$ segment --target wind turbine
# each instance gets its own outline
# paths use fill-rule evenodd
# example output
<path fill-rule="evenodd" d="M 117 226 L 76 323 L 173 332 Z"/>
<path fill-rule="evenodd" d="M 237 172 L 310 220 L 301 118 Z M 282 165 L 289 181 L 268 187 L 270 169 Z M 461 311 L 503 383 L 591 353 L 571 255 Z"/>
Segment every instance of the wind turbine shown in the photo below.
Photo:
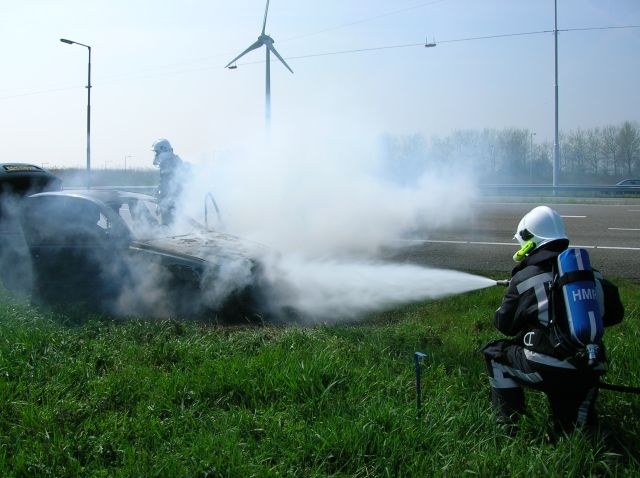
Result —
<path fill-rule="evenodd" d="M 271 109 L 270 78 L 270 54 L 273 53 L 292 74 L 292 70 L 274 47 L 274 41 L 270 36 L 265 33 L 269 4 L 269 0 L 267 0 L 266 5 L 263 24 L 262 31 L 256 42 L 251 45 L 243 52 L 228 63 L 224 68 L 235 68 L 235 62 L 247 53 L 264 45 L 266 53 L 266 79 L 265 102 L 265 122 L 268 128 L 270 127 Z"/>

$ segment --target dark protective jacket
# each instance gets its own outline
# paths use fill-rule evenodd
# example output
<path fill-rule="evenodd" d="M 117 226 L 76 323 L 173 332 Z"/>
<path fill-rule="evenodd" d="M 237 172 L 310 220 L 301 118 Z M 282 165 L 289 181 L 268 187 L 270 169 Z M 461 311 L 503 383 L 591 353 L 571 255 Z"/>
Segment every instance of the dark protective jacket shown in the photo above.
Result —
<path fill-rule="evenodd" d="M 494 314 L 494 324 L 496 328 L 506 335 L 514 338 L 517 343 L 534 352 L 558 358 L 563 360 L 567 358 L 566 352 L 555 347 L 551 342 L 548 331 L 551 316 L 550 307 L 550 290 L 553 279 L 553 269 L 558 255 L 568 247 L 568 240 L 557 240 L 543 246 L 529 255 L 512 270 L 512 278 L 501 305 Z M 603 322 L 606 327 L 622 321 L 623 309 L 616 286 L 603 278 L 599 272 L 595 271 L 596 285 L 600 302 L 604 305 Z"/>

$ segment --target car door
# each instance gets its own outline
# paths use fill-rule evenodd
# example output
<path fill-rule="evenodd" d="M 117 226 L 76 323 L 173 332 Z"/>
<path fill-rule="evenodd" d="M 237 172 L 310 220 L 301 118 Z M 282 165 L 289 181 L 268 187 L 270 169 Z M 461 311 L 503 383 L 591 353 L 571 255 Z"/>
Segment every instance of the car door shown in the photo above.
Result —
<path fill-rule="evenodd" d="M 114 240 L 107 211 L 98 204 L 85 198 L 59 195 L 48 195 L 28 198 L 28 208 L 23 220 L 25 236 L 32 258 L 34 277 L 34 300 L 45 302 L 82 302 L 92 305 L 99 306 L 117 297 L 121 286 L 119 282 L 119 272 L 121 268 L 122 241 Z"/>

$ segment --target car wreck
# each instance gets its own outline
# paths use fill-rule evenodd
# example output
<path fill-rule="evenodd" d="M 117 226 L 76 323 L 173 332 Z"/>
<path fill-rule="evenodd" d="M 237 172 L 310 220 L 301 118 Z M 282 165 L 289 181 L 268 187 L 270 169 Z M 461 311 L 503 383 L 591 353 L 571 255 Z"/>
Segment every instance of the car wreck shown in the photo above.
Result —
<path fill-rule="evenodd" d="M 17 295 L 29 295 L 32 279 L 29 252 L 25 243 L 19 219 L 22 200 L 28 195 L 45 191 L 51 191 L 62 190 L 62 181 L 48 170 L 32 164 L 20 163 L 0 163 L 0 281 L 6 289 Z"/>
<path fill-rule="evenodd" d="M 33 272 L 33 301 L 40 303 L 79 303 L 116 314 L 161 316 L 194 316 L 222 321 L 252 320 L 262 315 L 262 259 L 268 252 L 267 248 L 231 235 L 212 231 L 191 218 L 182 218 L 180 227 L 168 227 L 160 222 L 155 197 L 125 191 L 89 190 L 45 192 L 32 195 L 23 201 L 21 224 L 31 257 Z"/>

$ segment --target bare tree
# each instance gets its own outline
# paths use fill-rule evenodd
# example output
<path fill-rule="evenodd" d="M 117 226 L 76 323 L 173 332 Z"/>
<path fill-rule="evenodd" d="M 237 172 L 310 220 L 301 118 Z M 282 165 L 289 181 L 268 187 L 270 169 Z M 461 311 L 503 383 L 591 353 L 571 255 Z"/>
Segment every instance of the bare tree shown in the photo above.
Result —
<path fill-rule="evenodd" d="M 498 133 L 498 143 L 501 159 L 503 163 L 503 170 L 508 173 L 516 175 L 526 173 L 526 161 L 529 148 L 529 134 L 527 130 L 515 129 L 504 129 Z"/>
<path fill-rule="evenodd" d="M 562 156 L 567 167 L 567 171 L 573 173 L 584 173 L 584 165 L 586 157 L 586 134 L 580 129 L 569 132 L 563 145 L 563 154 Z"/>
<path fill-rule="evenodd" d="M 592 129 L 586 131 L 586 162 L 594 176 L 598 176 L 600 171 L 599 167 L 602 159 L 601 157 L 602 145 L 602 131 L 598 128 Z"/>
<path fill-rule="evenodd" d="M 626 168 L 627 173 L 630 177 L 634 169 L 633 165 L 639 162 L 640 150 L 640 133 L 636 125 L 635 125 L 628 121 L 624 122 L 617 135 L 617 142 L 621 161 Z"/>
<path fill-rule="evenodd" d="M 497 133 L 495 129 L 484 129 L 480 136 L 480 153 L 482 160 L 488 167 L 489 174 L 493 174 L 497 171 L 496 164 L 496 155 Z"/>
<path fill-rule="evenodd" d="M 618 129 L 614 126 L 609 125 L 602 130 L 602 152 L 607 161 L 608 168 L 614 176 L 618 176 L 618 153 L 619 149 L 618 138 Z"/>

